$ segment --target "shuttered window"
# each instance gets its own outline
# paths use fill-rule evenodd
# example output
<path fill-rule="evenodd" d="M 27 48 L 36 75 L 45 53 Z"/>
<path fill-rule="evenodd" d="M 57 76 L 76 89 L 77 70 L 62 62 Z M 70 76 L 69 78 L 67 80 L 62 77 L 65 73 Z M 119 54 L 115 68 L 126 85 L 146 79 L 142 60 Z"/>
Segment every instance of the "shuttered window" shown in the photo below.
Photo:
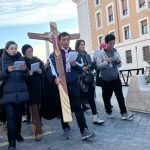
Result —
<path fill-rule="evenodd" d="M 127 50 L 126 53 L 126 63 L 132 63 L 132 55 L 131 50 Z"/>
<path fill-rule="evenodd" d="M 108 8 L 108 13 L 109 17 L 108 15 L 109 19 L 109 22 L 112 22 L 113 20 L 113 7 L 111 6 L 109 7 Z"/>
<path fill-rule="evenodd" d="M 122 13 L 123 15 L 127 15 L 128 13 L 127 4 L 127 0 L 121 0 L 122 6 Z"/>
<path fill-rule="evenodd" d="M 143 60 L 146 61 L 150 60 L 150 47 L 149 46 L 145 46 L 144 48 L 143 46 Z"/>

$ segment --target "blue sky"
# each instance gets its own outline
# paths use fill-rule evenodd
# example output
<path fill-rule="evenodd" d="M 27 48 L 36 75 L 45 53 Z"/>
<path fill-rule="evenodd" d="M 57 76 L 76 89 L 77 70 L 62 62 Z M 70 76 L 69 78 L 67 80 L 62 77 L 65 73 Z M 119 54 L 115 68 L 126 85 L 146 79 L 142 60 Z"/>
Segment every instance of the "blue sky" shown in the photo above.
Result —
<path fill-rule="evenodd" d="M 60 32 L 64 31 L 71 32 L 78 32 L 78 26 L 77 11 L 76 4 L 71 1 L 73 0 L 0 0 L 0 36 L 0 48 L 4 47 L 7 41 L 12 40 L 19 44 L 19 49 L 23 44 L 28 43 L 32 45 L 37 45 L 42 43 L 44 44 L 45 43 L 37 40 L 28 39 L 27 34 L 27 32 L 33 32 L 42 33 L 50 31 L 49 22 L 53 21 L 57 22 L 57 26 Z"/>

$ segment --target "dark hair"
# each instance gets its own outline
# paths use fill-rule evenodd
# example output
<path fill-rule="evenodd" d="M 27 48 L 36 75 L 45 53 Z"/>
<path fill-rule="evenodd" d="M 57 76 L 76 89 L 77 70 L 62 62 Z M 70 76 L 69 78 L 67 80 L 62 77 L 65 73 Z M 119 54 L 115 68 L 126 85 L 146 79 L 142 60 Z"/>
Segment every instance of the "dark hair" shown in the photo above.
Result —
<path fill-rule="evenodd" d="M 2 54 L 5 49 L 0 49 L 0 59 L 2 56 Z"/>
<path fill-rule="evenodd" d="M 80 40 L 76 40 L 75 46 L 75 50 L 78 51 L 79 49 L 79 47 L 82 41 L 85 45 L 85 41 L 81 39 Z"/>
<path fill-rule="evenodd" d="M 63 32 L 59 34 L 58 39 L 59 41 L 61 38 L 62 37 L 69 36 L 70 39 L 70 34 L 66 32 Z"/>
<path fill-rule="evenodd" d="M 18 45 L 13 41 L 8 41 L 5 46 L 5 50 L 9 48 L 10 45 L 15 44 L 18 48 Z"/>
<path fill-rule="evenodd" d="M 107 43 L 113 40 L 115 40 L 115 36 L 112 34 L 107 34 L 105 37 L 105 43 Z"/>
<path fill-rule="evenodd" d="M 30 48 L 32 48 L 33 51 L 33 47 L 31 45 L 27 44 L 26 44 L 22 46 L 22 54 L 25 55 L 26 50 Z"/>

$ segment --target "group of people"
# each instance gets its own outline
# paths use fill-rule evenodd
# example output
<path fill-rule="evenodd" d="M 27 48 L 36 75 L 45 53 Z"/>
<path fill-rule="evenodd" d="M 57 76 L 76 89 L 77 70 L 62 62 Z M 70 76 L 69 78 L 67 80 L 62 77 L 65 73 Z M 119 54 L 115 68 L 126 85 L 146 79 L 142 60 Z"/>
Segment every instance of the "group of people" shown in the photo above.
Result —
<path fill-rule="evenodd" d="M 51 54 L 46 65 L 38 58 L 33 55 L 33 49 L 31 45 L 25 44 L 22 48 L 22 56 L 18 50 L 18 45 L 13 41 L 7 42 L 2 54 L 0 61 L 0 107 L 4 112 L 6 116 L 7 128 L 7 133 L 9 145 L 8 150 L 16 150 L 16 141 L 21 142 L 23 141 L 23 137 L 21 135 L 21 128 L 22 116 L 26 111 L 28 115 L 28 119 L 31 119 L 31 123 L 33 128 L 33 133 L 36 140 L 40 140 L 42 136 L 42 125 L 41 120 L 42 116 L 41 107 L 42 106 L 47 103 L 42 102 L 42 98 L 45 94 L 43 78 L 47 77 L 50 82 L 49 83 L 55 87 L 48 91 L 49 93 L 58 92 L 57 85 L 62 84 L 61 78 L 60 78 L 57 70 L 56 59 L 57 59 L 54 52 Z M 122 66 L 121 65 L 121 59 L 117 51 L 114 47 L 115 41 L 115 36 L 111 34 L 106 35 L 105 40 L 106 46 L 94 54 L 93 61 L 90 56 L 85 50 L 85 40 L 76 40 L 75 50 L 72 50 L 69 45 L 70 43 L 70 35 L 66 32 L 61 32 L 58 37 L 58 42 L 60 46 L 60 51 L 63 63 L 69 98 L 70 100 L 71 111 L 75 113 L 76 118 L 80 131 L 82 140 L 92 138 L 96 135 L 93 131 L 89 130 L 84 113 L 88 108 L 85 103 L 86 100 L 89 104 L 93 117 L 93 124 L 101 125 L 105 122 L 99 118 L 97 111 L 95 100 L 95 88 L 96 86 L 93 71 L 95 68 L 100 71 L 99 76 L 101 81 L 102 91 L 102 96 L 104 103 L 105 109 L 108 117 L 113 118 L 111 101 L 111 97 L 114 91 L 119 105 L 121 116 L 123 120 L 133 120 L 133 114 L 129 113 L 125 105 L 125 101 L 123 96 L 121 82 L 119 76 L 118 67 Z M 54 110 L 59 112 L 61 123 L 64 133 L 63 135 L 64 139 L 71 139 L 70 128 L 69 123 L 63 121 L 63 119 L 60 105 L 60 98 L 58 101 L 58 105 L 59 110 Z M 68 60 L 69 53 L 75 51 L 78 53 L 77 59 L 70 62 Z M 33 72 L 30 65 L 34 63 L 39 63 L 39 67 L 40 68 Z M 13 63 L 17 61 L 24 61 L 25 63 L 19 66 L 17 71 Z M 50 97 L 46 100 L 55 99 L 55 97 Z M 49 111 L 49 108 L 43 111 Z"/>

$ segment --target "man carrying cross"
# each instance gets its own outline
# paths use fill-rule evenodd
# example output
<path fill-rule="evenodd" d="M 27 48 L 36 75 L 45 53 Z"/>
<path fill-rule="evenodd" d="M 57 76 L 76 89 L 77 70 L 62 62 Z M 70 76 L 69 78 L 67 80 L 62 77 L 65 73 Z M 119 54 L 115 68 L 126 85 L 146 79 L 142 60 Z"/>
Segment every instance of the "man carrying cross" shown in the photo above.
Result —
<path fill-rule="evenodd" d="M 94 133 L 89 131 L 88 127 L 87 126 L 83 110 L 81 107 L 80 93 L 79 88 L 79 76 L 82 71 L 87 71 L 88 68 L 86 67 L 81 67 L 76 64 L 76 61 L 74 61 L 70 64 L 67 60 L 68 54 L 73 51 L 69 46 L 70 42 L 70 36 L 67 32 L 63 32 L 59 34 L 58 38 L 58 42 L 60 46 L 60 53 L 62 57 L 62 61 L 65 74 L 66 81 L 67 85 L 68 93 L 70 101 L 71 109 L 75 114 L 79 128 L 80 128 L 81 135 L 81 139 L 83 140 L 94 137 Z M 63 84 L 61 80 L 57 71 L 56 62 L 57 56 L 56 58 L 54 53 L 50 55 L 50 62 L 52 70 L 53 75 L 55 75 L 55 82 L 58 86 L 61 84 Z M 64 137 L 65 139 L 69 139 L 71 137 L 70 134 L 70 127 L 68 122 L 64 122 L 62 117 L 61 115 L 61 119 L 62 127 L 64 131 Z M 77 58 L 78 62 L 79 62 L 82 60 L 79 58 Z"/>

